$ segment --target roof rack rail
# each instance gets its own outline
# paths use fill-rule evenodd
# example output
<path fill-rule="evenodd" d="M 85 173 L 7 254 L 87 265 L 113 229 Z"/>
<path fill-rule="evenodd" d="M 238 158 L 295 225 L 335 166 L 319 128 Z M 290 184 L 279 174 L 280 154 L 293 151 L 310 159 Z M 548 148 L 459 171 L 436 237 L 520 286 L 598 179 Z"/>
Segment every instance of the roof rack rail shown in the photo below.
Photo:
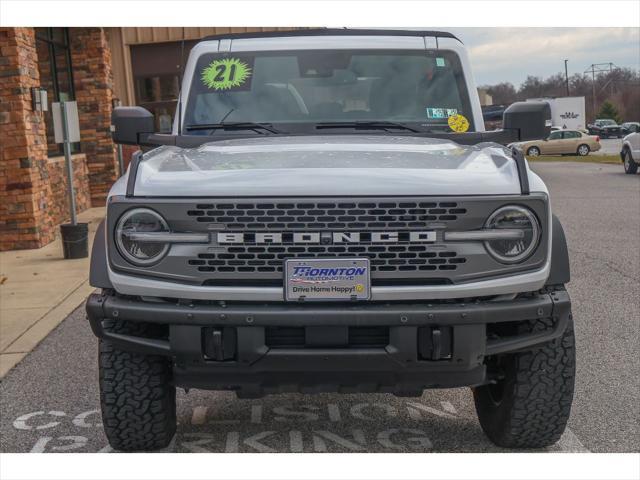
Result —
<path fill-rule="evenodd" d="M 313 36 L 377 36 L 381 35 L 392 36 L 403 36 L 452 38 L 460 41 L 456 36 L 448 32 L 437 31 L 413 30 L 396 30 L 374 29 L 348 29 L 326 28 L 312 28 L 308 29 L 277 31 L 255 32 L 226 33 L 213 35 L 202 38 L 203 41 L 211 40 L 230 39 L 243 39 L 273 37 L 290 37 Z"/>

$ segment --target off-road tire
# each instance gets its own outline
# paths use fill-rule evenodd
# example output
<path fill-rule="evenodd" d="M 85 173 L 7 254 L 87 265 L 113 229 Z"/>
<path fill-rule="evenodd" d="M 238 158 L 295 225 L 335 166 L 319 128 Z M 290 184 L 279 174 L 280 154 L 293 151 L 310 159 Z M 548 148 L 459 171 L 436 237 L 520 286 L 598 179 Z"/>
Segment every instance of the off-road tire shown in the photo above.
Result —
<path fill-rule="evenodd" d="M 582 156 L 587 156 L 590 152 L 590 148 L 588 145 L 584 144 L 580 144 L 577 149 L 576 151 L 577 155 Z"/>
<path fill-rule="evenodd" d="M 638 169 L 638 164 L 634 161 L 632 157 L 631 152 L 628 148 L 625 148 L 624 153 L 624 158 L 623 162 L 624 170 L 626 174 L 636 174 Z"/>
<path fill-rule="evenodd" d="M 161 449 L 169 445 L 176 431 L 176 388 L 171 384 L 172 368 L 168 359 L 162 356 L 138 354 L 120 349 L 109 341 L 100 339 L 99 344 L 99 371 L 100 399 L 104 429 L 109 442 L 114 449 L 122 451 L 147 451 Z M 159 326 L 114 320 L 107 320 L 105 324 L 106 329 L 113 332 L 146 337 L 157 335 Z"/>
<path fill-rule="evenodd" d="M 552 445 L 558 441 L 565 429 L 570 413 L 574 390 L 575 368 L 575 340 L 571 316 L 568 325 L 562 336 L 533 350 L 504 355 L 499 358 L 505 378 L 500 381 L 498 387 L 502 387 L 502 395 L 497 402 L 495 390 L 488 385 L 474 389 L 474 400 L 481 427 L 489 439 L 498 446 L 509 448 L 540 448 Z M 540 319 L 518 327 L 521 333 L 552 328 L 552 319 Z"/>
<path fill-rule="evenodd" d="M 540 156 L 541 153 L 539 148 L 534 146 L 527 148 L 527 150 L 526 155 L 535 157 Z"/>

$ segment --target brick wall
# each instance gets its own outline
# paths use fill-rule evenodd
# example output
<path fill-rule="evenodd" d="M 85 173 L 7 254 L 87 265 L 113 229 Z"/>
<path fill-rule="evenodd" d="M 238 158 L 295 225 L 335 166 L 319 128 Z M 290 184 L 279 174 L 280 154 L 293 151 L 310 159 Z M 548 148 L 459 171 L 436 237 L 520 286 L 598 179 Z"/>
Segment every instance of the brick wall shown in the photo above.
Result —
<path fill-rule="evenodd" d="M 66 165 L 64 157 L 50 157 L 47 166 L 52 197 L 53 201 L 50 204 L 49 214 L 54 225 L 69 221 L 69 205 L 67 187 L 68 182 L 67 180 Z M 75 190 L 76 208 L 76 212 L 81 212 L 91 207 L 88 171 L 86 161 L 86 156 L 83 154 L 76 154 L 72 156 L 73 170 L 73 181 Z"/>
<path fill-rule="evenodd" d="M 106 31 L 102 28 L 83 28 L 70 28 L 70 40 L 75 92 L 79 114 L 81 134 L 81 151 L 86 155 L 89 179 L 89 185 L 92 206 L 104 206 L 109 188 L 117 178 L 117 160 L 114 146 L 111 139 L 110 129 L 113 93 L 113 76 L 111 68 L 111 54 Z"/>
<path fill-rule="evenodd" d="M 124 170 L 126 171 L 130 163 L 133 154 L 139 150 L 140 150 L 140 146 L 122 145 Z"/>
<path fill-rule="evenodd" d="M 40 70 L 48 65 L 48 59 L 41 58 L 40 65 L 33 28 L 0 28 L 0 250 L 39 248 L 54 240 L 58 232 L 57 225 L 69 220 L 69 211 L 64 157 L 47 158 L 47 140 L 44 114 L 32 111 L 30 87 L 52 87 L 41 82 Z M 104 205 L 106 194 L 116 177 L 117 162 L 109 131 L 112 95 L 110 53 L 104 31 L 99 28 L 74 28 L 70 30 L 75 87 L 81 127 L 82 153 L 73 157 L 77 213 L 91 207 Z M 52 103 L 52 88 L 47 88 Z M 41 55 L 47 54 L 47 49 L 40 49 Z"/>
<path fill-rule="evenodd" d="M 55 235 L 55 226 L 48 212 L 51 192 L 48 176 L 46 139 L 43 115 L 32 111 L 30 87 L 39 86 L 39 76 L 34 33 L 32 28 L 10 28 L 2 27 L 0 31 L 0 180 L 0 250 L 20 248 L 38 248 L 52 241 Z"/>

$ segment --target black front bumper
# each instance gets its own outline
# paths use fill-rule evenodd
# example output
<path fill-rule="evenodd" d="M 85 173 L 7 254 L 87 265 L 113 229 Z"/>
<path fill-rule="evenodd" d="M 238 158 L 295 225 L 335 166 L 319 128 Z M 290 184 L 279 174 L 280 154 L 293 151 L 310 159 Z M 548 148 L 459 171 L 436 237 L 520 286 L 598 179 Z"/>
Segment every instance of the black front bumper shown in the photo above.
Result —
<path fill-rule="evenodd" d="M 481 301 L 469 303 L 433 303 L 289 304 L 228 303 L 220 304 L 152 302 L 110 294 L 92 294 L 87 301 L 88 318 L 95 334 L 125 349 L 141 353 L 170 356 L 174 363 L 174 381 L 177 386 L 238 391 L 243 397 L 283 391 L 327 391 L 390 392 L 400 395 L 416 395 L 426 388 L 470 386 L 488 382 L 484 360 L 486 356 L 526 349 L 557 338 L 563 333 L 571 315 L 570 299 L 566 291 L 560 290 L 501 302 Z M 137 337 L 113 332 L 108 327 L 113 320 L 166 325 L 165 334 L 156 338 Z M 495 335 L 495 325 L 534 320 L 540 318 L 552 318 L 554 328 L 520 335 Z"/>

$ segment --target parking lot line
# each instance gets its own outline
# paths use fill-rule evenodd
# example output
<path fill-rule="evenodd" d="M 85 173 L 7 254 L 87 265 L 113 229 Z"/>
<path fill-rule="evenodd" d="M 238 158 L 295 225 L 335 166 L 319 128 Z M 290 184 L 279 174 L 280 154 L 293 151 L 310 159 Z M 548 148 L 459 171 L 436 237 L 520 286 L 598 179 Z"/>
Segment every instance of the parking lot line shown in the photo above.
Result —
<path fill-rule="evenodd" d="M 578 438 L 571 430 L 570 428 L 566 428 L 566 429 L 562 436 L 557 444 L 562 452 L 569 453 L 590 453 L 590 450 L 586 448 Z"/>

